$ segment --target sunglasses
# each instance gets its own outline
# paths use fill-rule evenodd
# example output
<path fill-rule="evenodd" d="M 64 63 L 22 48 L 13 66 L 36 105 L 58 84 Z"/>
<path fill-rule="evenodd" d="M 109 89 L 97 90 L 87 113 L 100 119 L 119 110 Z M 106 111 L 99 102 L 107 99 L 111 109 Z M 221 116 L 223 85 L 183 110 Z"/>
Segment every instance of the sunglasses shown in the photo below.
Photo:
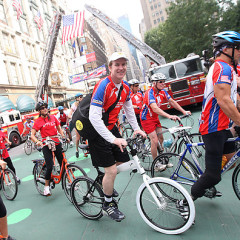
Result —
<path fill-rule="evenodd" d="M 139 87 L 139 85 L 134 85 L 134 87 Z"/>
<path fill-rule="evenodd" d="M 46 106 L 42 106 L 41 108 L 40 106 L 40 110 L 43 110 L 48 108 Z"/>
<path fill-rule="evenodd" d="M 159 81 L 155 81 L 158 83 L 165 83 L 165 80 L 157 80 Z"/>
<path fill-rule="evenodd" d="M 233 49 L 240 50 L 240 45 L 238 45 L 233 47 L 235 48 Z"/>

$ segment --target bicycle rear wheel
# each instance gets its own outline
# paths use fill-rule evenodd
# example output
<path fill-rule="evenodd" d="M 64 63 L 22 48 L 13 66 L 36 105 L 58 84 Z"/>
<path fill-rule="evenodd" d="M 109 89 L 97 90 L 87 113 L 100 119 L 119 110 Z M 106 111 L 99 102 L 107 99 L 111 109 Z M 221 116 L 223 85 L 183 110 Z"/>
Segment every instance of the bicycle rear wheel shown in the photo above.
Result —
<path fill-rule="evenodd" d="M 87 177 L 87 175 L 85 171 L 80 167 L 72 164 L 67 166 L 67 172 L 65 171 L 63 175 L 62 181 L 62 185 L 64 190 L 64 192 L 68 200 L 71 202 L 71 185 L 74 180 L 78 177 L 84 176 Z"/>
<path fill-rule="evenodd" d="M 179 165 L 180 157 L 181 159 L 180 155 L 173 153 L 166 153 L 159 155 L 153 162 L 151 168 L 151 176 L 154 177 L 164 177 L 169 178 L 178 182 L 185 185 L 184 186 L 190 193 L 190 188 L 193 183 L 199 178 L 199 174 L 197 169 L 196 168 L 188 159 L 184 158 L 182 161 L 180 167 Z M 169 163 L 173 165 L 172 167 L 166 167 L 165 170 L 160 171 L 159 169 L 159 165 L 160 163 L 168 165 Z"/>
<path fill-rule="evenodd" d="M 44 160 L 43 160 L 39 162 L 34 165 L 33 171 L 34 179 L 34 183 L 38 192 L 42 195 L 44 195 L 45 178 L 46 171 L 46 167 L 44 164 L 43 166 Z"/>
<path fill-rule="evenodd" d="M 240 200 L 240 174 L 239 176 L 240 170 L 240 163 L 235 169 L 232 176 L 232 185 L 235 193 L 239 200 Z"/>
<path fill-rule="evenodd" d="M 32 151 L 32 141 L 30 140 L 26 140 L 24 144 L 24 150 L 26 154 L 26 155 L 30 155 Z"/>
<path fill-rule="evenodd" d="M 102 211 L 102 206 L 104 199 L 104 195 L 102 190 L 100 186 L 91 179 L 86 177 L 80 177 L 76 179 L 72 182 L 71 189 L 71 199 L 74 206 L 81 215 L 91 220 L 96 220 L 102 217 L 103 216 Z"/>
<path fill-rule="evenodd" d="M 179 184 L 169 179 L 163 178 L 153 178 L 148 181 L 149 186 L 156 196 L 160 203 L 160 208 L 156 203 L 152 195 L 144 183 L 139 187 L 136 198 L 137 206 L 139 212 L 144 221 L 152 228 L 159 232 L 166 234 L 179 234 L 184 232 L 190 228 L 194 221 L 195 217 L 195 207 L 192 199 L 186 190 Z M 185 204 L 184 205 L 188 211 L 188 216 L 185 218 L 182 217 L 179 209 L 177 205 L 178 200 L 184 200 Z"/>
<path fill-rule="evenodd" d="M 18 190 L 18 186 L 16 177 L 14 173 L 11 169 L 4 169 L 2 173 L 1 183 L 4 196 L 9 200 L 14 200 L 17 194 Z"/>
<path fill-rule="evenodd" d="M 164 133 L 163 134 L 163 138 L 165 141 L 169 141 L 173 143 L 168 146 L 163 146 L 163 151 L 166 152 L 170 152 L 175 153 L 177 149 L 177 143 L 174 144 L 176 136 L 175 138 L 175 135 L 166 130 L 168 130 L 168 128 L 163 126 L 162 125 L 162 130 Z M 167 131 L 165 132 L 163 131 Z"/>

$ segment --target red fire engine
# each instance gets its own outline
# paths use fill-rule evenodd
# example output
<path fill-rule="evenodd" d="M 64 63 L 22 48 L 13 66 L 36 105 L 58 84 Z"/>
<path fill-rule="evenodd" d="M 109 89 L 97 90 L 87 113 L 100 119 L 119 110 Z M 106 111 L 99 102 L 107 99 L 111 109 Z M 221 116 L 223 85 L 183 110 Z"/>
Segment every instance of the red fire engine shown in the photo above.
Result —
<path fill-rule="evenodd" d="M 25 122 L 27 117 L 33 117 L 33 119 L 37 118 L 39 114 L 38 112 L 33 112 L 28 114 L 22 115 L 21 114 L 18 110 L 8 110 L 10 111 L 5 111 L 0 113 L 0 121 L 2 125 L 3 132 L 5 132 L 11 142 L 13 147 L 18 145 L 23 141 L 21 140 L 26 140 L 23 138 L 21 138 L 21 134 L 23 131 L 24 125 L 23 127 L 24 123 Z M 57 108 L 53 108 L 52 110 L 51 108 L 51 114 L 57 114 L 58 111 Z"/>
<path fill-rule="evenodd" d="M 199 55 L 194 55 L 196 56 L 189 57 L 156 67 L 149 69 L 150 76 L 156 73 L 163 73 L 167 78 L 166 82 L 166 86 L 165 90 L 170 94 L 172 98 L 176 101 L 182 106 L 194 104 L 199 103 L 203 101 L 203 97 L 205 85 L 205 77 L 201 61 Z M 167 102 L 161 105 L 162 110 L 170 109 L 171 107 Z"/>

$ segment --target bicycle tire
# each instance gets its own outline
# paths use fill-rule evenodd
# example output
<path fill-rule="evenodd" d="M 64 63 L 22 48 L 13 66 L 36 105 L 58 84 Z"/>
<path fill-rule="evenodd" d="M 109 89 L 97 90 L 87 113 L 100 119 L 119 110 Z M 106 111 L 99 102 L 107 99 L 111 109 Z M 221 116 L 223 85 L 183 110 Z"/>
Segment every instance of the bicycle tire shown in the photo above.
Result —
<path fill-rule="evenodd" d="M 16 177 L 14 173 L 11 169 L 6 169 L 2 171 L 4 171 L 4 174 L 2 174 L 1 183 L 2 188 L 4 196 L 9 200 L 14 200 L 16 198 L 18 190 L 18 186 Z"/>
<path fill-rule="evenodd" d="M 102 205 L 104 201 L 104 195 L 102 190 L 100 186 L 91 179 L 87 177 L 80 177 L 76 179 L 72 182 L 71 189 L 71 199 L 74 206 L 79 213 L 86 218 L 92 220 L 96 220 L 102 217 L 103 216 L 102 211 Z M 88 193 L 88 192 L 91 187 L 92 189 L 90 193 Z"/>
<path fill-rule="evenodd" d="M 62 179 L 62 184 L 64 192 L 68 200 L 71 202 L 71 185 L 74 180 L 78 177 L 83 176 L 87 177 L 87 175 L 85 171 L 80 167 L 76 165 L 70 164 L 67 167 L 68 175 L 66 171 L 65 170 Z M 75 171 L 79 170 L 78 171 L 78 172 Z"/>
<path fill-rule="evenodd" d="M 197 160 L 198 161 L 202 171 L 204 172 L 205 168 L 205 146 L 203 145 L 201 146 L 196 146 L 192 147 L 192 151 Z M 187 135 L 188 140 L 189 138 L 189 143 L 196 143 L 203 142 L 202 137 L 203 136 L 199 133 L 194 133 Z M 179 144 L 178 149 L 178 154 L 181 154 L 186 148 L 186 146 L 184 142 L 184 139 L 182 139 Z M 189 152 L 187 152 L 186 155 L 187 158 L 192 159 Z"/>
<path fill-rule="evenodd" d="M 26 155 L 30 155 L 32 152 L 32 141 L 30 140 L 26 140 L 24 144 L 24 150 L 26 154 Z"/>
<path fill-rule="evenodd" d="M 240 163 L 234 170 L 233 174 L 232 175 L 232 185 L 235 193 L 239 200 L 240 200 L 240 178 L 239 174 L 240 170 Z"/>
<path fill-rule="evenodd" d="M 133 134 L 134 131 L 133 130 L 131 127 L 126 127 L 124 131 L 122 132 L 122 136 L 124 139 L 131 138 Z"/>
<path fill-rule="evenodd" d="M 164 177 L 169 178 L 183 184 L 188 191 L 191 189 L 187 187 L 190 186 L 199 178 L 199 174 L 197 169 L 193 164 L 193 163 L 186 158 L 183 159 L 180 167 L 179 168 L 178 173 L 180 176 L 176 175 L 176 173 L 173 177 L 173 174 L 178 166 L 180 158 L 180 155 L 175 153 L 164 153 L 160 155 L 153 161 L 151 168 L 151 176 L 154 177 Z M 174 167 L 168 168 L 166 168 L 166 169 L 162 171 L 158 171 L 157 169 L 159 162 L 164 163 L 172 163 Z"/>
<path fill-rule="evenodd" d="M 46 171 L 46 167 L 44 164 L 43 166 L 44 160 L 41 162 L 39 162 L 35 164 L 33 169 L 34 181 L 35 186 L 37 190 L 40 194 L 44 196 L 45 177 Z"/>
<path fill-rule="evenodd" d="M 151 143 L 149 138 L 147 138 L 147 139 L 144 143 L 144 148 L 137 152 L 137 155 L 141 163 L 141 164 L 145 171 L 151 171 L 151 166 L 153 161 L 151 151 Z"/>
<path fill-rule="evenodd" d="M 161 207 L 158 206 L 152 196 L 148 189 L 144 183 L 139 187 L 136 198 L 137 207 L 140 214 L 145 223 L 155 230 L 162 233 L 167 234 L 179 234 L 184 232 L 189 229 L 192 225 L 194 221 L 195 217 L 195 207 L 193 201 L 191 197 L 185 189 L 179 184 L 173 180 L 159 177 L 148 180 L 148 184 L 155 194 L 157 194 L 157 199 L 161 201 Z M 187 204 L 186 205 L 189 209 L 189 215 L 187 219 L 183 219 L 176 205 L 177 201 L 172 199 L 185 200 Z M 164 196 L 160 193 L 162 192 L 167 192 Z M 168 196 L 172 196 L 171 199 L 167 197 Z M 161 189 L 161 192 L 157 190 Z"/>

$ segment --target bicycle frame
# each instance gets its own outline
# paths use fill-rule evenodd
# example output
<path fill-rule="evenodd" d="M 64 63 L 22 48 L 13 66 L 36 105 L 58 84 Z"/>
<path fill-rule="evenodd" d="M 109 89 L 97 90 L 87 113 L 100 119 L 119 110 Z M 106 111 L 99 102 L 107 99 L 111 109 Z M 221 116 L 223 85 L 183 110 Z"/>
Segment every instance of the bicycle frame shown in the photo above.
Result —
<path fill-rule="evenodd" d="M 196 182 L 195 180 L 184 177 L 179 175 L 178 173 L 181 165 L 184 164 L 183 161 L 184 158 L 187 152 L 189 152 L 190 153 L 194 163 L 200 175 L 204 174 L 203 173 L 203 170 L 202 170 L 198 161 L 196 157 L 193 152 L 192 148 L 198 146 L 204 146 L 204 143 L 202 142 L 198 143 L 191 143 L 193 144 L 187 143 L 186 146 L 187 147 L 184 151 L 180 156 L 181 156 L 176 169 L 175 170 L 173 174 L 173 175 L 169 178 L 174 180 L 175 176 L 177 176 L 180 178 L 185 179 L 191 182 Z M 236 151 L 236 152 L 223 168 L 221 171 L 221 175 L 224 175 L 238 160 L 239 162 L 240 153 L 240 149 Z M 226 141 L 229 142 L 233 142 L 240 141 L 240 138 L 238 137 L 236 138 L 230 138 Z M 183 184 L 192 185 L 192 184 L 188 182 L 184 182 L 177 180 L 177 182 Z M 194 176 L 193 173 L 192 176 Z"/>

